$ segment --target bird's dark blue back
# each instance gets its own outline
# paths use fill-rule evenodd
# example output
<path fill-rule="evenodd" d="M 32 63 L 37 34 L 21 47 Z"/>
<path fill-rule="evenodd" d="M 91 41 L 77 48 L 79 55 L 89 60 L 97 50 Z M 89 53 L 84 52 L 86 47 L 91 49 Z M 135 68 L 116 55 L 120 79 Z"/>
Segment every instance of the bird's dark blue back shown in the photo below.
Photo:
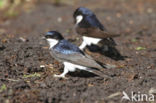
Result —
<path fill-rule="evenodd" d="M 88 15 L 93 15 L 93 13 L 90 9 L 82 7 L 81 7 L 77 9 L 83 13 L 83 14 Z"/>
<path fill-rule="evenodd" d="M 90 27 L 94 27 L 98 28 L 103 31 L 105 29 L 98 19 L 97 18 L 95 14 L 89 9 L 87 8 L 81 7 L 77 9 L 78 11 L 77 10 L 78 14 L 80 12 L 81 15 L 81 12 L 84 17 L 83 22 L 81 22 L 80 21 L 79 26 L 86 28 Z"/>
<path fill-rule="evenodd" d="M 82 51 L 75 45 L 66 40 L 62 40 L 56 45 L 55 45 L 53 49 L 58 52 L 64 54 L 71 54 L 78 53 L 82 53 Z"/>
<path fill-rule="evenodd" d="M 86 15 L 85 20 L 88 21 L 89 25 L 92 27 L 96 27 L 100 29 L 100 30 L 104 30 L 104 27 L 103 26 L 96 17 L 95 15 L 89 15 L 91 16 L 87 16 Z"/>

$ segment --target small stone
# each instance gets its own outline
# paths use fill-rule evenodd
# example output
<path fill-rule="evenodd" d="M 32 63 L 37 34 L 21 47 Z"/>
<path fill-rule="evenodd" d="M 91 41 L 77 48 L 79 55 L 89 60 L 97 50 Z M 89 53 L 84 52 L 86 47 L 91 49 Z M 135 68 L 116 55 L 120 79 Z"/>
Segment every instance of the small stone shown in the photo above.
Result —
<path fill-rule="evenodd" d="M 116 16 L 118 18 L 122 17 L 121 16 L 121 13 L 117 13 Z"/>
<path fill-rule="evenodd" d="M 147 11 L 148 13 L 152 13 L 153 11 L 153 9 L 152 8 L 148 8 Z"/>
<path fill-rule="evenodd" d="M 108 15 L 106 18 L 107 21 L 110 21 L 111 19 L 110 15 L 109 17 Z"/>
<path fill-rule="evenodd" d="M 40 65 L 40 68 L 45 68 L 45 65 Z"/>
<path fill-rule="evenodd" d="M 21 37 L 18 39 L 23 42 L 26 42 L 27 40 L 25 38 Z"/>
<path fill-rule="evenodd" d="M 62 21 L 62 17 L 58 17 L 57 20 L 60 24 Z"/>

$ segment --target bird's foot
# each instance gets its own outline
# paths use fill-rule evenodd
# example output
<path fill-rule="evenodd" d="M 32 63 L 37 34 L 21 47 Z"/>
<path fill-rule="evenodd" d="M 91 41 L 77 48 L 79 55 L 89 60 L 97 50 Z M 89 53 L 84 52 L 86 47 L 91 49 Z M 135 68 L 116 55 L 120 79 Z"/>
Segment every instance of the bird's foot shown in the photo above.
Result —
<path fill-rule="evenodd" d="M 54 74 L 54 77 L 59 78 L 67 79 L 69 78 L 65 77 L 65 75 L 58 75 Z"/>

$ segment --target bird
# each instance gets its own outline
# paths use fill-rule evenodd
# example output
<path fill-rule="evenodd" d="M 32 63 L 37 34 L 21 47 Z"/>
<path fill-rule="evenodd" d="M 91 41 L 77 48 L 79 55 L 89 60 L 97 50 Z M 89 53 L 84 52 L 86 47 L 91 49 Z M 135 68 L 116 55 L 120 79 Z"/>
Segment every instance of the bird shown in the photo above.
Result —
<path fill-rule="evenodd" d="M 73 14 L 74 21 L 75 25 L 74 27 L 77 33 L 82 36 L 83 40 L 83 41 L 79 47 L 83 51 L 86 46 L 96 45 L 102 41 L 103 39 L 105 44 L 105 42 L 108 43 L 110 45 L 111 45 L 115 46 L 116 44 L 112 37 L 115 37 L 120 36 L 118 34 L 108 33 L 106 29 L 101 23 L 96 16 L 90 9 L 84 7 L 80 7 L 76 9 Z"/>
<path fill-rule="evenodd" d="M 48 31 L 50 32 L 46 32 L 45 37 L 49 45 L 49 48 L 51 56 L 59 62 L 63 63 L 64 67 L 63 73 L 59 74 L 60 75 L 55 74 L 54 77 L 66 78 L 65 75 L 69 72 L 73 72 L 77 70 L 77 69 L 82 70 L 84 70 L 95 74 L 100 76 L 101 77 L 108 78 L 110 77 L 102 73 L 101 69 L 103 69 L 103 66 L 102 66 L 98 63 L 92 58 L 88 55 L 86 55 L 83 51 L 79 49 L 79 47 L 73 44 L 64 38 L 59 32 L 55 31 Z"/>

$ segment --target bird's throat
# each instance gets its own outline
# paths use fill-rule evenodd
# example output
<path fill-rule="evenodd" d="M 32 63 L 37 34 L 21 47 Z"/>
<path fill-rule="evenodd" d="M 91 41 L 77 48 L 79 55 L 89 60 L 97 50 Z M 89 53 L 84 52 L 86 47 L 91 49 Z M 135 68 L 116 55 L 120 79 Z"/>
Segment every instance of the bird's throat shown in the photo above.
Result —
<path fill-rule="evenodd" d="M 80 23 L 82 21 L 83 17 L 82 15 L 78 15 L 76 18 L 76 24 Z"/>
<path fill-rule="evenodd" d="M 59 41 L 54 39 L 47 39 L 48 42 L 50 46 L 49 48 L 51 48 L 55 46 Z"/>

